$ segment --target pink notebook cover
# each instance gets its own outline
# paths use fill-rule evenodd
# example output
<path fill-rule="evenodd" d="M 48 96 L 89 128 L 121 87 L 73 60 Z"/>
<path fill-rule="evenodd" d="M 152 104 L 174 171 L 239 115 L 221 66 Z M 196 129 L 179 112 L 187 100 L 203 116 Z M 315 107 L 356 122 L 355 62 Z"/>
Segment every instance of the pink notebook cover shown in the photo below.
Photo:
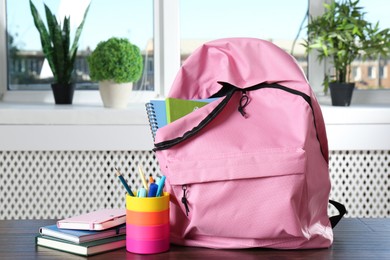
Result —
<path fill-rule="evenodd" d="M 101 209 L 96 211 L 76 216 L 64 219 L 57 221 L 57 228 L 71 229 L 92 230 L 102 230 L 116 226 L 122 224 L 126 222 L 126 209 Z"/>

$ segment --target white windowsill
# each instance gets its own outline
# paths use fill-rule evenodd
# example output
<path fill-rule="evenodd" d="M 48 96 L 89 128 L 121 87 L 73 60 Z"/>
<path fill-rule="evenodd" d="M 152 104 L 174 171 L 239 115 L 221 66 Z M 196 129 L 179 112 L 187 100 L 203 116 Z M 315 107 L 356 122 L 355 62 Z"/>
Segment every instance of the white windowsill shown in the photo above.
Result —
<path fill-rule="evenodd" d="M 58 105 L 46 103 L 16 103 L 0 102 L 0 125 L 144 125 L 148 123 L 144 103 L 133 103 L 124 109 L 116 109 L 106 108 L 101 104 L 86 104 Z"/>
<path fill-rule="evenodd" d="M 51 103 L 32 103 L 0 102 L 0 133 L 2 140 L 0 144 L 0 150 L 152 150 L 153 142 L 145 109 L 145 102 L 132 102 L 126 109 L 107 109 L 99 102 L 84 104 L 76 102 L 72 105 L 55 105 Z M 330 150 L 390 150 L 390 139 L 388 135 L 390 131 L 390 106 L 381 104 L 369 105 L 354 104 L 349 107 L 335 107 L 328 105 L 321 106 L 326 125 Z"/>
<path fill-rule="evenodd" d="M 86 102 L 75 98 L 73 105 L 55 105 L 51 99 L 41 102 L 24 103 L 6 100 L 0 103 L 0 135 L 2 140 L 0 144 L 0 150 L 150 150 L 154 147 L 144 103 L 154 96 L 145 96 L 130 103 L 126 109 L 116 109 L 104 108 L 99 97 Z M 97 95 L 92 92 L 92 96 Z"/>
<path fill-rule="evenodd" d="M 390 102 L 389 90 L 377 90 L 373 91 L 355 90 L 351 102 L 351 106 L 347 107 L 341 107 L 331 106 L 330 97 L 319 97 L 322 111 L 326 125 L 327 134 L 330 150 L 390 150 L 390 139 L 387 134 L 390 133 Z"/>

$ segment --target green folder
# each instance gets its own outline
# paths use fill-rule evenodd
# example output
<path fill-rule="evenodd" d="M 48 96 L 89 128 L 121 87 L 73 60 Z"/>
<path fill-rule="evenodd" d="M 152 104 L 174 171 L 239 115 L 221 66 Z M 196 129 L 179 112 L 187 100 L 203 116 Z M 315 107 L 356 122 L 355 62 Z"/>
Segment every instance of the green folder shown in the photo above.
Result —
<path fill-rule="evenodd" d="M 166 98 L 166 106 L 167 118 L 167 122 L 170 123 L 192 112 L 197 109 L 206 105 L 214 99 L 199 101 L 201 100 L 191 100 L 172 98 Z"/>

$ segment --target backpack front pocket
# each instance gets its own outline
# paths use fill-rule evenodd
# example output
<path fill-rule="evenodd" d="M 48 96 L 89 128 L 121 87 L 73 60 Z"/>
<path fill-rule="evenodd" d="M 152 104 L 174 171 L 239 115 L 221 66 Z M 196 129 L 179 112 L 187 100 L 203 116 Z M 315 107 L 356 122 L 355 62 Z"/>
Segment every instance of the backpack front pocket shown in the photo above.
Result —
<path fill-rule="evenodd" d="M 188 160 L 168 159 L 169 174 L 166 175 L 174 193 L 177 198 L 185 197 L 186 203 L 180 203 L 182 211 L 188 219 L 188 225 L 184 230 L 182 236 L 196 235 L 214 236 L 236 238 L 286 238 L 301 237 L 302 233 L 300 219 L 307 200 L 305 193 L 305 181 L 306 157 L 305 150 L 293 148 L 272 148 L 259 151 L 234 154 L 223 154 L 205 159 L 192 158 Z"/>

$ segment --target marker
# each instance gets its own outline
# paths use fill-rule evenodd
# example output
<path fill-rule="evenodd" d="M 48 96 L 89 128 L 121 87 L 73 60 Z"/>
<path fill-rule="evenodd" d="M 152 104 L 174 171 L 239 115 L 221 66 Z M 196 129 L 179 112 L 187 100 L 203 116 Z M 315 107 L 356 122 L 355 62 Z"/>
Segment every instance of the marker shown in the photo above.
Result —
<path fill-rule="evenodd" d="M 140 188 L 137 195 L 139 196 L 137 197 L 146 197 L 146 191 L 143 187 L 141 188 Z"/>
<path fill-rule="evenodd" d="M 158 197 L 162 195 L 163 188 L 165 183 L 166 176 L 163 175 L 160 180 L 158 184 L 158 188 L 157 190 L 156 197 Z"/>
<path fill-rule="evenodd" d="M 150 174 L 149 177 L 149 182 L 150 184 L 155 182 L 155 181 L 152 176 L 152 174 Z"/>
<path fill-rule="evenodd" d="M 127 191 L 127 192 L 130 196 L 134 196 L 134 195 L 130 188 L 124 179 L 124 178 L 117 168 L 115 168 L 116 172 L 116 174 L 119 178 L 123 185 Z"/>
<path fill-rule="evenodd" d="M 149 187 L 148 197 L 156 197 L 158 186 L 157 184 L 153 183 L 151 183 Z"/>
<path fill-rule="evenodd" d="M 146 181 L 145 176 L 141 167 L 141 165 L 138 165 L 139 174 L 141 178 L 142 183 L 146 191 L 147 189 L 148 191 L 148 186 Z"/>

